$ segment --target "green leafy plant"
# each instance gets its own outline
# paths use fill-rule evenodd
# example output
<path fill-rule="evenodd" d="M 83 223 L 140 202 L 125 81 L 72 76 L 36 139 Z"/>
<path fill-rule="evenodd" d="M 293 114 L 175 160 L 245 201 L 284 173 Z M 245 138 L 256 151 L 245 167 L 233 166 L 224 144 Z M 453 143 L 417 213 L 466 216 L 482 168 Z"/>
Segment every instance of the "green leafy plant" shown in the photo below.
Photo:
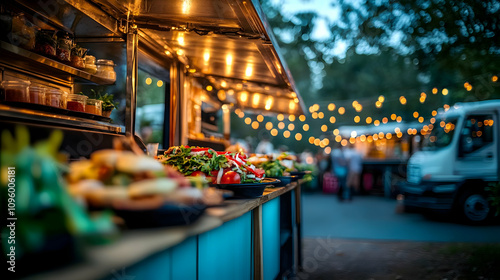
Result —
<path fill-rule="evenodd" d="M 500 182 L 495 182 L 497 183 L 490 183 L 488 187 L 486 187 L 486 189 L 488 193 L 488 199 L 491 203 L 491 206 L 495 208 L 496 210 L 495 214 L 497 217 L 500 213 Z"/>
<path fill-rule="evenodd" d="M 96 98 L 103 101 L 102 108 L 103 111 L 110 111 L 116 108 L 117 108 L 118 104 L 117 102 L 114 102 L 114 96 L 115 95 L 106 93 L 103 95 L 97 93 L 93 90 L 91 90 Z"/>

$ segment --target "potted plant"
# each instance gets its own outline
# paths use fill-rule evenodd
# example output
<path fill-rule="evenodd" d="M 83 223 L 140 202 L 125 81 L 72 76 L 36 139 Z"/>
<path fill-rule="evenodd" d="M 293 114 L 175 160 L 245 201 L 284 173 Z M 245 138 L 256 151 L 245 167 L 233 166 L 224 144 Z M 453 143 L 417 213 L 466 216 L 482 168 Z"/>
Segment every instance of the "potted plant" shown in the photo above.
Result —
<path fill-rule="evenodd" d="M 102 116 L 106 117 L 110 117 L 110 115 L 113 109 L 117 108 L 117 104 L 118 103 L 114 102 L 114 98 L 113 94 L 109 94 L 107 93 L 103 95 L 99 95 L 99 97 L 98 99 L 103 101 L 102 106 Z"/>

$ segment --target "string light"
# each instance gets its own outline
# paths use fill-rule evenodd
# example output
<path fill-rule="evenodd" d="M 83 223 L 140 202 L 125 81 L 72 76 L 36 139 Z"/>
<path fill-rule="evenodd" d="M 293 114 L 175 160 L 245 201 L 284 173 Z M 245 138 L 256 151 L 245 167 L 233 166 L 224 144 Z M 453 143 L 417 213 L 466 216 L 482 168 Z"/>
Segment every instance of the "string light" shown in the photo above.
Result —
<path fill-rule="evenodd" d="M 262 115 L 258 115 L 257 117 L 257 121 L 259 122 L 263 122 L 264 118 Z"/>
<path fill-rule="evenodd" d="M 258 129 L 259 125 L 259 122 L 255 121 L 253 122 L 252 123 L 252 128 L 254 129 Z"/>
<path fill-rule="evenodd" d="M 282 130 L 283 128 L 284 130 L 285 124 L 283 122 L 279 122 L 278 124 L 278 128 Z"/>
<path fill-rule="evenodd" d="M 329 120 L 330 120 L 330 124 L 331 122 L 332 124 L 336 122 L 336 118 L 333 116 L 331 116 Z"/>
<path fill-rule="evenodd" d="M 345 108 L 343 107 L 339 107 L 338 112 L 341 116 L 342 115 L 345 113 Z"/>
<path fill-rule="evenodd" d="M 372 118 L 371 117 L 367 117 L 365 121 L 366 121 L 367 124 L 371 124 L 372 122 Z"/>
<path fill-rule="evenodd" d="M 335 110 L 336 107 L 334 103 L 330 103 L 328 106 L 328 110 L 331 111 Z"/>
<path fill-rule="evenodd" d="M 402 105 L 406 105 L 407 101 L 405 97 L 404 96 L 400 96 L 399 100 Z"/>
<path fill-rule="evenodd" d="M 296 118 L 295 115 L 289 115 L 289 121 L 293 122 L 293 120 L 294 122 Z"/>
<path fill-rule="evenodd" d="M 288 130 L 293 131 L 295 129 L 295 125 L 292 123 L 291 122 L 288 126 Z"/>
<path fill-rule="evenodd" d="M 282 114 L 278 114 L 277 117 L 278 122 L 279 121 L 283 121 L 284 119 L 284 115 Z"/>
<path fill-rule="evenodd" d="M 307 119 L 306 118 L 305 115 L 300 115 L 299 118 L 300 121 L 303 122 Z"/>
<path fill-rule="evenodd" d="M 303 126 L 303 130 L 306 131 L 310 130 L 309 129 L 309 125 L 308 124 L 304 124 Z"/>
<path fill-rule="evenodd" d="M 328 128 L 327 125 L 322 125 L 321 128 L 322 131 L 325 132 L 326 132 Z"/>
<path fill-rule="evenodd" d="M 273 128 L 273 124 L 271 122 L 267 122 L 265 126 L 265 127 L 267 130 L 271 130 Z"/>
<path fill-rule="evenodd" d="M 246 119 L 245 117 L 245 123 L 249 125 L 250 125 L 252 121 L 251 118 L 247 117 Z"/>

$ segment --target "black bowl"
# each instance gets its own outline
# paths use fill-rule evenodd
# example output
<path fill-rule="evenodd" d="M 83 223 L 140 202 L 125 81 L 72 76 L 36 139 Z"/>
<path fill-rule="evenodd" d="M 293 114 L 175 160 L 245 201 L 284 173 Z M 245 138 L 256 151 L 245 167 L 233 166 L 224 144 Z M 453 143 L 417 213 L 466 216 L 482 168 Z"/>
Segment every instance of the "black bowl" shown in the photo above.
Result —
<path fill-rule="evenodd" d="M 114 212 L 123 219 L 128 228 L 147 228 L 162 227 L 184 225 L 190 224 L 197 220 L 204 212 L 206 208 L 206 206 L 202 204 L 189 205 L 171 204 L 166 204 L 159 208 L 148 210 L 125 210 L 121 209 L 119 210 L 115 209 Z"/>
<path fill-rule="evenodd" d="M 290 172 L 290 175 L 295 176 L 297 176 L 297 179 L 302 179 L 306 174 L 310 174 L 313 172 L 309 171 L 293 171 L 295 172 Z"/>
<path fill-rule="evenodd" d="M 264 191 L 267 186 L 272 185 L 278 184 L 281 182 L 277 179 L 271 178 L 265 178 L 259 183 L 255 183 L 233 184 L 211 184 L 217 188 L 232 191 L 233 193 L 232 198 L 254 198 L 261 197 Z"/>

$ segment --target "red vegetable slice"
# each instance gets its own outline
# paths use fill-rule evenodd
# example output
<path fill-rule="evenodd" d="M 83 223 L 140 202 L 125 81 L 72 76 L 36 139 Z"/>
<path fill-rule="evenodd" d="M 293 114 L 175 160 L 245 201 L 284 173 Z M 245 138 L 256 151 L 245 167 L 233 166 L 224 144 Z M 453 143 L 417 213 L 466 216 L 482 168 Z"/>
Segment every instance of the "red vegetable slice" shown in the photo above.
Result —
<path fill-rule="evenodd" d="M 239 174 L 236 172 L 232 171 L 228 171 L 222 176 L 220 184 L 238 184 L 241 182 L 241 178 Z"/>

